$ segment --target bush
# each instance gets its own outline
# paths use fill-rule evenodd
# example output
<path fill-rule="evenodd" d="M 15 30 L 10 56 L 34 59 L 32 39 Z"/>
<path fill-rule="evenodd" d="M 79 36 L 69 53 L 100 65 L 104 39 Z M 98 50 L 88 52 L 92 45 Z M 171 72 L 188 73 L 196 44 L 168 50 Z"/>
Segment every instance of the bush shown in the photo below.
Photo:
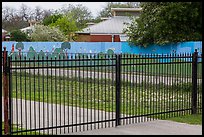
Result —
<path fill-rule="evenodd" d="M 19 42 L 26 41 L 30 41 L 30 39 L 27 34 L 24 34 L 26 33 L 19 31 L 21 30 L 15 30 L 11 31 L 11 36 L 10 41 L 15 41 Z"/>
<path fill-rule="evenodd" d="M 52 27 L 41 25 L 36 25 L 35 28 L 34 32 L 31 35 L 32 42 L 33 41 L 48 41 L 52 42 L 57 41 L 66 41 L 66 37 L 58 28 Z"/>

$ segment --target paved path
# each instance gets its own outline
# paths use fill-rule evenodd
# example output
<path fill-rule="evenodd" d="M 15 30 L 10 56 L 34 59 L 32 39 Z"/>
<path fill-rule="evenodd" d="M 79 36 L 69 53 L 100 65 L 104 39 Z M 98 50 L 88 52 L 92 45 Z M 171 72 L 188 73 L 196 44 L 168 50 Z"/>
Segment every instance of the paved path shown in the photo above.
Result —
<path fill-rule="evenodd" d="M 106 79 L 111 79 L 115 80 L 115 73 L 108 73 L 100 72 L 94 71 L 96 72 L 90 71 L 82 71 L 76 70 L 58 69 L 50 69 L 44 68 L 46 69 L 26 69 L 26 72 L 31 74 L 42 75 L 47 76 L 45 75 L 60 76 L 65 76 L 69 78 L 77 77 L 77 78 L 81 77 L 82 78 L 93 78 Z M 145 74 L 141 75 L 129 74 L 121 74 L 121 81 L 127 81 L 133 83 L 140 83 L 144 82 L 158 84 L 164 83 L 162 84 L 170 85 L 179 83 L 184 82 L 192 82 L 192 78 L 180 78 L 169 76 L 149 76 Z M 198 79 L 198 83 L 201 83 L 202 79 Z M 19 68 L 18 70 L 14 69 L 12 70 L 15 71 L 20 72 Z M 22 69 L 21 72 L 25 71 L 25 69 Z"/>
<path fill-rule="evenodd" d="M 13 124 L 17 124 L 21 127 L 29 129 L 33 129 L 50 127 L 57 126 L 70 125 L 82 123 L 92 122 L 115 119 L 115 112 L 107 112 L 98 110 L 75 107 L 67 106 L 56 104 L 45 103 L 41 102 L 17 99 L 12 98 L 12 122 Z M 60 129 L 61 128 L 55 129 L 45 130 L 45 133 L 56 134 L 67 134 L 71 132 L 73 131 L 71 130 L 77 131 L 85 129 L 87 129 L 87 124 L 83 125 L 85 126 L 77 127 L 64 128 Z M 99 128 L 107 126 L 110 124 L 112 127 L 115 125 L 115 121 L 109 123 L 105 122 L 98 124 L 89 124 L 88 127 L 90 129 L 95 127 L 96 125 L 96 129 Z M 3 100 L 3 96 L 2 99 L 2 120 L 4 119 L 3 108 L 4 110 L 3 104 L 4 104 Z M 121 115 L 122 117 L 128 115 Z"/>
<path fill-rule="evenodd" d="M 105 120 L 105 114 L 107 119 L 115 119 L 115 113 L 113 112 L 96 111 L 89 109 L 83 109 L 78 107 L 74 107 L 59 105 L 44 103 L 44 110 L 43 107 L 43 103 L 41 102 L 27 101 L 23 100 L 21 105 L 21 100 L 17 99 L 13 99 L 13 123 L 17 123 L 21 127 L 29 129 L 41 128 L 49 126 L 60 126 L 61 121 L 61 125 L 74 123 L 78 123 L 81 121 L 91 121 L 91 114 L 92 116 L 92 121 L 95 117 L 96 120 Z M 91 125 L 88 126 L 89 130 L 88 131 L 79 132 L 80 128 L 82 130 L 87 128 L 87 125 L 82 126 L 77 128 L 77 132 L 76 132 L 76 127 L 72 128 L 73 127 L 67 128 L 57 129 L 53 129 L 45 130 L 45 133 L 53 134 L 76 135 L 110 135 L 108 134 L 115 135 L 123 135 L 127 134 L 132 135 L 167 135 L 175 134 L 178 135 L 197 135 L 202 134 L 202 126 L 195 125 L 191 125 L 180 123 L 163 120 L 158 120 L 152 121 L 146 118 L 145 120 L 146 122 L 127 125 L 123 125 L 118 127 L 114 127 L 115 122 L 110 122 L 110 128 L 106 122 L 108 128 L 100 128 L 105 126 L 105 123 L 101 124 L 96 124 L 96 130 L 92 124 L 94 130 L 90 130 L 91 128 Z M 2 98 L 2 109 L 3 111 L 3 96 Z M 2 119 L 3 121 L 4 116 L 2 110 Z M 72 134 L 72 130 L 74 131 Z M 22 110 L 21 108 L 22 105 Z M 84 111 L 84 116 L 83 114 Z"/>
<path fill-rule="evenodd" d="M 74 133 L 70 133 L 70 135 L 202 135 L 202 126 L 200 125 L 191 125 L 183 123 L 181 123 L 165 120 L 158 120 L 154 121 L 150 121 L 141 123 L 132 124 L 128 125 L 124 125 L 116 127 L 101 129 L 99 129 L 88 131 Z"/>

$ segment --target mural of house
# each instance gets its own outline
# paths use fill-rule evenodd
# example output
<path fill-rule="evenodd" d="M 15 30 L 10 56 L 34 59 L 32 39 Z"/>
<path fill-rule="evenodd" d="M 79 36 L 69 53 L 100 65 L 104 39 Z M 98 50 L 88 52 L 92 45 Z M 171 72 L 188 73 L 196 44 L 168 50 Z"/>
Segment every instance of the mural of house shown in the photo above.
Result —
<path fill-rule="evenodd" d="M 123 31 L 131 21 L 129 16 L 134 16 L 139 17 L 140 14 L 142 10 L 141 8 L 113 8 L 111 9 L 113 17 L 108 18 L 104 18 L 104 20 L 103 21 L 96 24 L 90 25 L 86 28 L 85 28 L 81 31 L 76 32 L 77 36 L 78 34 L 78 39 L 75 41 L 82 42 L 121 42 L 126 41 L 128 37 L 126 35 Z"/>

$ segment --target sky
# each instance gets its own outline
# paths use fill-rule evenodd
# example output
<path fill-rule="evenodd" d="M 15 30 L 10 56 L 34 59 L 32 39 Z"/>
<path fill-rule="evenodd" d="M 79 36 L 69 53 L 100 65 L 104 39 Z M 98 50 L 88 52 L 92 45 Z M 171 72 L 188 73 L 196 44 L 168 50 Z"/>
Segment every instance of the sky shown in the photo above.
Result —
<path fill-rule="evenodd" d="M 12 7 L 16 9 L 20 9 L 18 8 L 23 4 L 24 4 L 31 8 L 36 8 L 34 7 L 39 6 L 44 9 L 59 9 L 63 7 L 63 5 L 74 4 L 72 5 L 82 4 L 82 5 L 87 7 L 91 11 L 93 16 L 96 17 L 98 13 L 103 9 L 106 4 L 106 2 L 2 2 L 2 7 L 7 6 Z"/>

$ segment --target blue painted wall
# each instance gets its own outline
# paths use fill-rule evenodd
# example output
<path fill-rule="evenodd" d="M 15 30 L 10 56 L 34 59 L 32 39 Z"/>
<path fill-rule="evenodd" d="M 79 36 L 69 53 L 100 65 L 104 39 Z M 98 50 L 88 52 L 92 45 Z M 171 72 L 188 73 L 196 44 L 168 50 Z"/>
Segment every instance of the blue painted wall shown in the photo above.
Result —
<path fill-rule="evenodd" d="M 172 45 L 159 46 L 157 45 L 152 45 L 146 48 L 137 46 L 133 46 L 131 45 L 127 42 L 81 42 L 70 42 L 71 46 L 71 49 L 67 50 L 68 53 L 101 53 L 99 52 L 107 53 L 108 49 L 112 49 L 115 53 L 125 53 L 144 54 L 161 54 L 178 53 L 193 53 L 197 48 L 199 53 L 199 55 L 202 51 L 202 41 L 192 42 L 194 41 L 190 42 L 185 42 Z M 29 48 L 32 46 L 36 52 L 40 52 L 41 50 L 44 52 L 52 52 L 57 48 L 61 48 L 61 46 L 62 42 L 23 42 L 25 48 L 21 51 L 24 52 L 28 52 Z M 4 46 L 6 46 L 7 50 L 7 51 L 11 51 L 12 46 L 14 43 L 14 47 L 15 46 L 17 42 L 13 42 L 12 41 L 8 42 L 2 42 L 2 51 Z M 15 51 L 19 51 L 16 48 Z"/>
<path fill-rule="evenodd" d="M 70 42 L 71 46 L 71 49 L 67 50 L 68 53 L 98 53 L 102 52 L 105 53 L 109 50 L 107 49 L 111 49 L 115 52 L 113 53 L 121 53 L 121 43 L 119 42 L 113 42 L 115 43 L 109 42 Z M 28 52 L 29 48 L 32 46 L 36 52 L 40 52 L 41 50 L 45 52 L 52 52 L 57 48 L 61 48 L 61 44 L 64 42 L 22 42 L 24 45 L 24 50 L 23 48 L 22 52 Z M 15 46 L 17 42 L 2 42 L 2 49 L 3 51 L 3 47 L 6 46 L 7 51 L 11 51 L 12 47 L 13 43 L 15 48 Z M 15 51 L 19 51 L 18 50 L 14 48 L 14 52 Z"/>
<path fill-rule="evenodd" d="M 145 48 L 146 47 L 132 46 L 130 45 L 126 42 L 122 42 L 122 52 L 125 53 L 143 54 L 162 54 L 179 53 L 193 53 L 195 50 L 196 49 L 198 50 L 199 54 L 202 53 L 202 41 L 198 41 L 196 42 L 186 42 L 175 44 L 171 44 L 163 46 L 153 45 L 149 46 Z"/>

